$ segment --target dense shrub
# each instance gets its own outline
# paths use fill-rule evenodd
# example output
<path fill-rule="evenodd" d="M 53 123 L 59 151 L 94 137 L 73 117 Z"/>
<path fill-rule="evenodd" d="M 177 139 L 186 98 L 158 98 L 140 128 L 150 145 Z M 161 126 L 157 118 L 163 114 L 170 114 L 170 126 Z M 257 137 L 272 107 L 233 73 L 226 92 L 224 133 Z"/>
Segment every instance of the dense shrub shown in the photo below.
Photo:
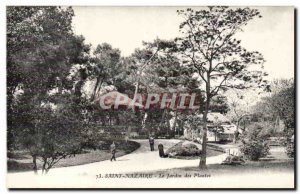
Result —
<path fill-rule="evenodd" d="M 288 143 L 286 146 L 286 151 L 287 155 L 291 158 L 294 158 L 295 154 L 294 143 Z"/>
<path fill-rule="evenodd" d="M 263 129 L 262 126 L 258 125 L 254 125 L 254 126 L 245 131 L 242 136 L 242 140 L 241 151 L 247 159 L 255 161 L 257 161 L 259 158 L 267 156 L 269 153 L 269 148 L 270 150 L 267 140 L 267 135 Z"/>
<path fill-rule="evenodd" d="M 230 156 L 225 157 L 227 158 L 220 164 L 229 165 L 239 165 L 243 163 L 245 163 L 245 162 L 242 157 L 243 156 L 228 155 Z"/>
<path fill-rule="evenodd" d="M 243 141 L 243 143 L 241 147 L 241 151 L 245 156 L 248 159 L 255 161 L 257 161 L 259 158 L 264 157 L 269 153 L 269 147 L 266 141 L 262 142 L 259 140 L 252 140 L 247 142 L 245 141 Z"/>
<path fill-rule="evenodd" d="M 31 163 L 23 163 L 12 160 L 8 160 L 7 163 L 7 168 L 9 172 L 15 172 L 28 171 L 33 169 L 33 164 Z"/>
<path fill-rule="evenodd" d="M 178 156 L 196 156 L 200 155 L 201 152 L 199 148 L 194 144 L 190 143 L 186 144 L 183 144 L 183 142 L 181 142 L 172 147 L 167 150 L 166 153 L 169 157 Z"/>

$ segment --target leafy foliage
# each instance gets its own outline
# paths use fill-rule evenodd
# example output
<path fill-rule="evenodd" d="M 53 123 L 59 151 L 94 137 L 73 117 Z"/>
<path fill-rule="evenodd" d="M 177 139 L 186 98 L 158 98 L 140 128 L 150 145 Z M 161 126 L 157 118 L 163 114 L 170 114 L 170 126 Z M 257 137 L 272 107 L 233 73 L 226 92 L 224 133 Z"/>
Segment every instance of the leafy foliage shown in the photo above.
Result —
<path fill-rule="evenodd" d="M 269 146 L 267 142 L 267 137 L 268 133 L 265 133 L 263 127 L 258 124 L 250 128 L 242 134 L 242 144 L 240 150 L 244 155 L 246 158 L 252 160 L 257 161 L 259 158 L 264 157 L 268 154 L 269 154 Z"/>
<path fill-rule="evenodd" d="M 229 88 L 233 88 L 242 89 L 257 85 L 266 86 L 266 82 L 262 78 L 265 74 L 259 70 L 257 71 L 249 70 L 248 67 L 254 65 L 262 65 L 264 62 L 263 55 L 256 51 L 248 51 L 241 46 L 241 41 L 234 38 L 234 35 L 241 30 L 248 22 L 256 17 L 261 17 L 257 9 L 244 8 L 230 9 L 227 7 L 209 7 L 208 10 L 195 11 L 189 8 L 186 10 L 178 10 L 178 14 L 183 16 L 185 20 L 180 26 L 180 31 L 184 34 L 183 38 L 177 38 L 178 46 L 178 50 L 184 58 L 183 62 L 190 66 L 202 79 L 206 83 L 210 84 L 209 96 L 213 96 L 217 94 L 219 90 L 225 90 Z"/>
<path fill-rule="evenodd" d="M 243 48 L 241 41 L 235 38 L 235 34 L 242 31 L 244 27 L 252 20 L 261 16 L 258 10 L 249 8 L 210 7 L 200 10 L 194 10 L 190 8 L 183 10 L 178 10 L 178 14 L 185 19 L 178 28 L 183 35 L 172 40 L 162 40 L 158 38 L 151 42 L 143 42 L 143 48 L 136 49 L 130 57 L 122 57 L 120 50 L 107 43 L 98 44 L 94 51 L 90 53 L 90 45 L 84 44 L 84 37 L 75 35 L 72 30 L 72 19 L 74 13 L 71 7 L 66 8 L 58 7 L 16 7 L 12 6 L 7 8 L 7 79 L 8 145 L 9 149 L 16 149 L 25 148 L 30 150 L 33 160 L 40 159 L 44 162 L 43 170 L 46 172 L 61 159 L 79 153 L 82 146 L 92 145 L 96 136 L 94 131 L 101 129 L 109 129 L 114 134 L 129 135 L 132 128 L 145 134 L 150 131 L 158 134 L 164 134 L 165 129 L 168 135 L 172 127 L 170 121 L 174 121 L 173 135 L 178 125 L 180 129 L 185 125 L 198 132 L 202 129 L 203 145 L 201 160 L 204 167 L 206 156 L 206 143 L 207 115 L 209 110 L 224 113 L 236 112 L 233 120 L 238 122 L 245 115 L 244 105 L 239 104 L 240 97 L 237 103 L 233 104 L 220 93 L 229 89 L 245 89 L 253 87 L 270 90 L 270 86 L 264 78 L 267 74 L 262 71 L 264 60 L 262 54 L 257 51 L 249 51 Z M 98 96 L 108 88 L 124 93 L 135 99 L 137 93 L 154 93 L 173 92 L 198 93 L 196 101 L 206 105 L 195 112 L 182 112 L 168 108 L 156 111 L 151 110 L 141 111 L 124 111 L 116 112 L 99 110 L 95 103 Z M 284 120 L 286 125 L 286 135 L 290 136 L 293 132 L 294 124 L 294 88 L 291 84 L 265 99 L 264 103 L 270 112 Z M 263 134 L 268 134 L 257 125 L 252 132 L 247 130 L 243 144 L 245 155 L 255 160 L 267 153 L 267 145 L 261 143 Z M 86 90 L 91 90 L 91 95 L 87 94 Z M 203 118 L 198 117 L 202 114 Z"/>
<path fill-rule="evenodd" d="M 233 37 L 237 32 L 241 32 L 243 27 L 255 17 L 262 17 L 257 9 L 245 8 L 240 8 L 232 9 L 225 6 L 219 7 L 211 7 L 201 10 L 195 10 L 188 8 L 185 10 L 177 10 L 178 14 L 184 18 L 184 21 L 180 24 L 179 28 L 183 36 L 175 39 L 177 46 L 177 50 L 181 55 L 183 60 L 182 62 L 191 68 L 196 75 L 204 82 L 205 98 L 205 104 L 203 118 L 204 122 L 203 135 L 203 146 L 201 159 L 199 164 L 200 168 L 206 168 L 206 152 L 207 130 L 207 114 L 209 110 L 212 97 L 217 95 L 221 90 L 225 91 L 231 88 L 240 89 L 244 89 L 256 86 L 261 87 L 267 87 L 267 83 L 263 78 L 264 74 L 260 69 L 251 71 L 249 67 L 259 65 L 263 68 L 264 59 L 261 53 L 257 51 L 248 51 L 241 46 L 241 41 Z"/>
<path fill-rule="evenodd" d="M 166 153 L 169 157 L 182 156 L 198 156 L 201 152 L 197 146 L 193 144 L 189 143 L 190 144 L 184 144 L 183 146 L 183 142 L 180 142 L 175 145 L 167 150 Z"/>
<path fill-rule="evenodd" d="M 74 80 L 68 79 L 70 68 L 77 63 L 84 63 L 88 61 L 89 45 L 84 45 L 84 38 L 73 34 L 71 23 L 74 15 L 72 8 L 50 7 L 18 7 L 12 6 L 7 8 L 7 67 L 8 129 L 8 149 L 21 148 L 25 148 L 30 150 L 34 163 L 34 170 L 36 170 L 36 160 L 39 159 L 43 160 L 43 171 L 47 172 L 60 159 L 77 153 L 80 148 L 80 135 L 83 129 L 83 121 L 81 104 L 75 103 L 75 97 L 72 92 L 73 84 Z"/>
<path fill-rule="evenodd" d="M 295 147 L 294 143 L 287 143 L 286 147 L 286 151 L 287 155 L 291 158 L 294 158 L 295 156 Z"/>
<path fill-rule="evenodd" d="M 257 105 L 256 109 L 256 113 L 262 115 L 265 117 L 270 117 L 273 125 L 277 125 L 278 119 L 282 120 L 284 124 L 284 129 L 281 133 L 285 138 L 284 143 L 287 152 L 290 157 L 294 157 L 294 144 L 289 141 L 294 134 L 295 126 L 295 96 L 294 79 L 289 80 L 276 80 L 272 83 L 271 88 L 272 91 L 270 95 L 262 99 L 262 101 Z"/>

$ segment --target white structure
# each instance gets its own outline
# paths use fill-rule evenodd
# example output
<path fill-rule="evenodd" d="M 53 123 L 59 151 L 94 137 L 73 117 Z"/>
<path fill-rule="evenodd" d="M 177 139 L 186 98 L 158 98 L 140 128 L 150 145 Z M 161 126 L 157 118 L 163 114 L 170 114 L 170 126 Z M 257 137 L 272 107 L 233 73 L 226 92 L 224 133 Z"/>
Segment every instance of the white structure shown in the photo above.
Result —
<path fill-rule="evenodd" d="M 237 126 L 231 123 L 225 116 L 220 113 L 214 112 L 212 112 L 207 114 L 207 125 L 208 129 L 207 136 L 208 141 L 214 142 L 217 141 L 233 141 L 235 132 L 237 131 Z M 199 138 L 201 135 L 201 131 L 203 130 L 200 130 L 200 134 L 198 131 L 201 127 L 201 125 L 197 130 L 193 130 L 188 126 L 186 126 L 184 130 L 184 138 L 193 140 Z M 239 128 L 238 130 L 241 134 L 242 132 Z M 198 116 L 202 117 L 202 114 Z"/>

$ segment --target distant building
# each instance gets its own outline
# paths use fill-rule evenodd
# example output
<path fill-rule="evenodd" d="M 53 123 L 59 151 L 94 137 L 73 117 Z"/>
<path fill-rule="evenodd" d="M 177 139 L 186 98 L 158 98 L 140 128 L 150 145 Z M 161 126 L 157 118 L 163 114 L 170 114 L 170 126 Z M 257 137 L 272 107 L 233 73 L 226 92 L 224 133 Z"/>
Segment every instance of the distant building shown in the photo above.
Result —
<path fill-rule="evenodd" d="M 234 135 L 237 130 L 237 126 L 236 125 L 231 123 L 229 119 L 222 114 L 217 112 L 210 112 L 212 113 L 208 113 L 207 120 L 208 118 L 208 125 L 207 123 L 208 129 L 208 134 L 207 132 L 208 141 L 233 141 L 234 139 Z"/>
<path fill-rule="evenodd" d="M 223 114 L 216 112 L 209 112 L 207 116 L 207 128 L 208 126 L 207 138 L 209 142 L 229 141 L 233 141 L 234 139 L 234 135 L 237 130 L 237 126 L 236 125 L 231 123 L 228 118 L 226 118 Z M 194 130 L 187 128 L 185 128 L 184 133 L 184 138 L 193 140 L 198 138 L 203 135 L 202 134 L 200 129 L 200 134 L 198 130 Z M 239 132 L 241 133 L 242 132 L 239 128 Z M 200 118 L 203 115 L 199 115 Z M 201 128 L 201 127 L 202 126 L 198 127 Z"/>

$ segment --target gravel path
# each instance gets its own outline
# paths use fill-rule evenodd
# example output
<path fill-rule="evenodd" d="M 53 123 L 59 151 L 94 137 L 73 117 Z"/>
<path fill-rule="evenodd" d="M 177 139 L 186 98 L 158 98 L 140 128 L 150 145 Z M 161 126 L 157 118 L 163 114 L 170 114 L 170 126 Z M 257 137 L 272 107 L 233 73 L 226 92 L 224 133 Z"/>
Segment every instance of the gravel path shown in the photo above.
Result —
<path fill-rule="evenodd" d="M 76 166 L 51 169 L 47 175 L 34 175 L 33 172 L 11 173 L 7 174 L 7 186 L 10 188 L 152 188 L 214 188 L 218 187 L 225 188 L 276 188 L 274 187 L 282 188 L 284 187 L 289 188 L 293 187 L 294 177 L 294 173 L 285 171 L 278 173 L 274 173 L 271 169 L 266 173 L 235 173 L 224 176 L 200 177 L 207 172 L 200 171 L 196 174 L 192 174 L 190 178 L 165 178 L 169 176 L 167 175 L 163 178 L 130 178 L 118 177 L 120 173 L 130 176 L 133 172 L 137 173 L 141 172 L 156 171 L 174 168 L 193 167 L 198 166 L 199 159 L 191 160 L 185 160 L 170 158 L 159 158 L 157 149 L 152 153 L 147 140 L 135 140 L 141 143 L 141 147 L 135 151 L 127 155 L 117 158 L 117 162 L 105 161 Z M 206 158 L 208 164 L 220 163 L 226 158 L 226 153 L 216 156 Z M 155 148 L 161 142 L 166 149 L 180 141 L 178 140 L 155 140 Z M 97 175 L 108 176 L 112 178 L 97 178 Z M 235 149 L 233 146 L 229 149 Z"/>
<path fill-rule="evenodd" d="M 22 187 L 26 188 L 35 187 L 97 187 L 103 187 L 100 181 L 96 179 L 96 175 L 101 174 L 101 175 L 122 173 L 139 172 L 151 171 L 175 168 L 197 166 L 199 162 L 199 159 L 191 160 L 186 160 L 170 158 L 160 158 L 157 149 L 157 145 L 161 142 L 164 146 L 165 150 L 179 142 L 179 140 L 155 140 L 155 146 L 156 150 L 153 152 L 150 151 L 148 140 L 135 140 L 141 144 L 141 147 L 135 151 L 127 155 L 117 158 L 117 162 L 112 162 L 108 160 L 89 164 L 67 167 L 51 169 L 47 175 L 35 175 L 31 172 L 9 173 L 7 176 L 7 183 L 8 187 Z M 226 153 L 221 155 L 207 158 L 207 164 L 220 163 L 226 157 Z"/>

